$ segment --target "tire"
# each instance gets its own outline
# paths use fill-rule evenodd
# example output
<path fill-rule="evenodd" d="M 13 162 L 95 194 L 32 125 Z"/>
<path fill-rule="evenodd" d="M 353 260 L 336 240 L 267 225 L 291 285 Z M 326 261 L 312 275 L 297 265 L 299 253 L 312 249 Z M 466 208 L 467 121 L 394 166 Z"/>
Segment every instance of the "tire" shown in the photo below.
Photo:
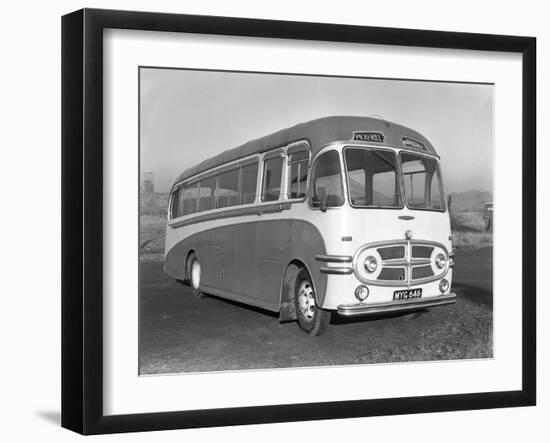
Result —
<path fill-rule="evenodd" d="M 314 289 L 311 278 L 306 269 L 301 269 L 296 279 L 294 300 L 297 319 L 300 328 L 312 336 L 318 336 L 323 334 L 326 330 L 330 322 L 330 312 L 322 309 L 317 304 Z"/>
<path fill-rule="evenodd" d="M 192 253 L 189 258 L 187 262 L 188 264 L 187 273 L 189 284 L 194 296 L 199 298 L 204 296 L 204 295 L 200 288 L 201 267 L 200 262 L 198 256 L 194 253 Z"/>

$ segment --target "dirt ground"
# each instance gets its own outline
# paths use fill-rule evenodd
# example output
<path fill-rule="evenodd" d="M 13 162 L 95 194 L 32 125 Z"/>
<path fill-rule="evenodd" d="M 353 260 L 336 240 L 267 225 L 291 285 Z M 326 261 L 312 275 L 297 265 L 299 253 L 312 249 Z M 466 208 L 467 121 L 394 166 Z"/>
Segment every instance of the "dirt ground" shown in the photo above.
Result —
<path fill-rule="evenodd" d="M 475 250 L 456 250 L 456 266 L 453 281 L 453 289 L 458 298 L 458 303 L 412 314 L 365 318 L 346 319 L 334 316 L 325 335 L 318 337 L 310 337 L 300 330 L 295 322 L 279 324 L 277 315 L 237 303 L 210 296 L 198 299 L 193 297 L 189 289 L 166 275 L 162 268 L 162 262 L 143 261 L 140 266 L 140 374 L 148 374 L 274 368 L 456 359 L 492 358 L 493 341 L 492 300 L 492 246 Z"/>

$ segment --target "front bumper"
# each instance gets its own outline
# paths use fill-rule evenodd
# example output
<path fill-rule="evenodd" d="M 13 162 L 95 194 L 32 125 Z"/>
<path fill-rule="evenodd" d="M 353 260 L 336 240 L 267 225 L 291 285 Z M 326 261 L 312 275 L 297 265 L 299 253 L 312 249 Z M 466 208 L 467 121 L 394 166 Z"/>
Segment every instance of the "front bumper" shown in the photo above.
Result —
<path fill-rule="evenodd" d="M 412 310 L 420 309 L 456 303 L 456 293 L 452 293 L 439 296 L 422 299 L 422 298 L 417 299 L 393 302 L 378 303 L 366 304 L 368 303 L 345 304 L 340 305 L 336 308 L 339 315 L 346 316 L 370 315 L 384 313 L 404 312 Z"/>

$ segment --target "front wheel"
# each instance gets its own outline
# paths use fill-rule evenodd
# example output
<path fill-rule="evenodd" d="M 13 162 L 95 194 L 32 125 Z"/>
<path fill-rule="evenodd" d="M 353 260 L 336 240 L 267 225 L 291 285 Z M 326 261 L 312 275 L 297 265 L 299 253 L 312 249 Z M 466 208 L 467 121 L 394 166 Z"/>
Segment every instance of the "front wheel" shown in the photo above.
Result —
<path fill-rule="evenodd" d="M 322 309 L 318 306 L 313 285 L 311 279 L 307 270 L 303 269 L 298 274 L 295 287 L 295 304 L 297 319 L 300 327 L 310 335 L 315 336 L 322 335 L 326 330 L 330 321 L 330 312 Z"/>

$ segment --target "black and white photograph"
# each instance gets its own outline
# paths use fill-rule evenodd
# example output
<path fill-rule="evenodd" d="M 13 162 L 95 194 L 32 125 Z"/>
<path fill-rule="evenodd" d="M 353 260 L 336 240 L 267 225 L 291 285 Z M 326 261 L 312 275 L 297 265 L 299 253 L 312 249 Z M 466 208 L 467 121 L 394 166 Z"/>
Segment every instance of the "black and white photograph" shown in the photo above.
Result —
<path fill-rule="evenodd" d="M 3 46 L 2 244 L 2 442 L 73 442 L 92 435 L 94 441 L 266 443 L 323 443 L 349 439 L 433 443 L 547 441 L 550 388 L 544 377 L 550 367 L 545 270 L 549 265 L 549 155 L 544 156 L 543 141 L 550 117 L 550 90 L 542 84 L 550 73 L 550 29 L 542 3 L 529 0 L 516 5 L 466 0 L 453 4 L 434 1 L 340 2 L 217 0 L 176 2 L 135 0 L 30 2 L 7 2 L 2 26 Z"/>
<path fill-rule="evenodd" d="M 455 82 L 418 79 L 356 77 L 176 68 L 168 66 L 139 66 L 139 82 L 139 346 L 139 376 L 232 371 L 489 359 L 493 358 L 493 225 L 499 222 L 494 205 L 494 83 Z"/>
<path fill-rule="evenodd" d="M 308 421 L 317 421 L 528 406 L 536 405 L 536 277 L 535 38 L 304 22 L 148 12 L 85 9 L 63 16 L 63 123 L 62 426 L 83 434 L 95 434 Z"/>
<path fill-rule="evenodd" d="M 545 148 L 550 112 L 550 29 L 544 3 L 528 0 L 512 5 L 500 2 L 416 0 L 314 2 L 305 0 L 109 1 L 5 2 L 2 27 L 2 200 L 1 442 L 105 442 L 339 443 L 342 439 L 405 443 L 547 442 L 549 438 L 550 394 L 550 328 L 544 271 L 550 267 L 550 156 Z"/>

